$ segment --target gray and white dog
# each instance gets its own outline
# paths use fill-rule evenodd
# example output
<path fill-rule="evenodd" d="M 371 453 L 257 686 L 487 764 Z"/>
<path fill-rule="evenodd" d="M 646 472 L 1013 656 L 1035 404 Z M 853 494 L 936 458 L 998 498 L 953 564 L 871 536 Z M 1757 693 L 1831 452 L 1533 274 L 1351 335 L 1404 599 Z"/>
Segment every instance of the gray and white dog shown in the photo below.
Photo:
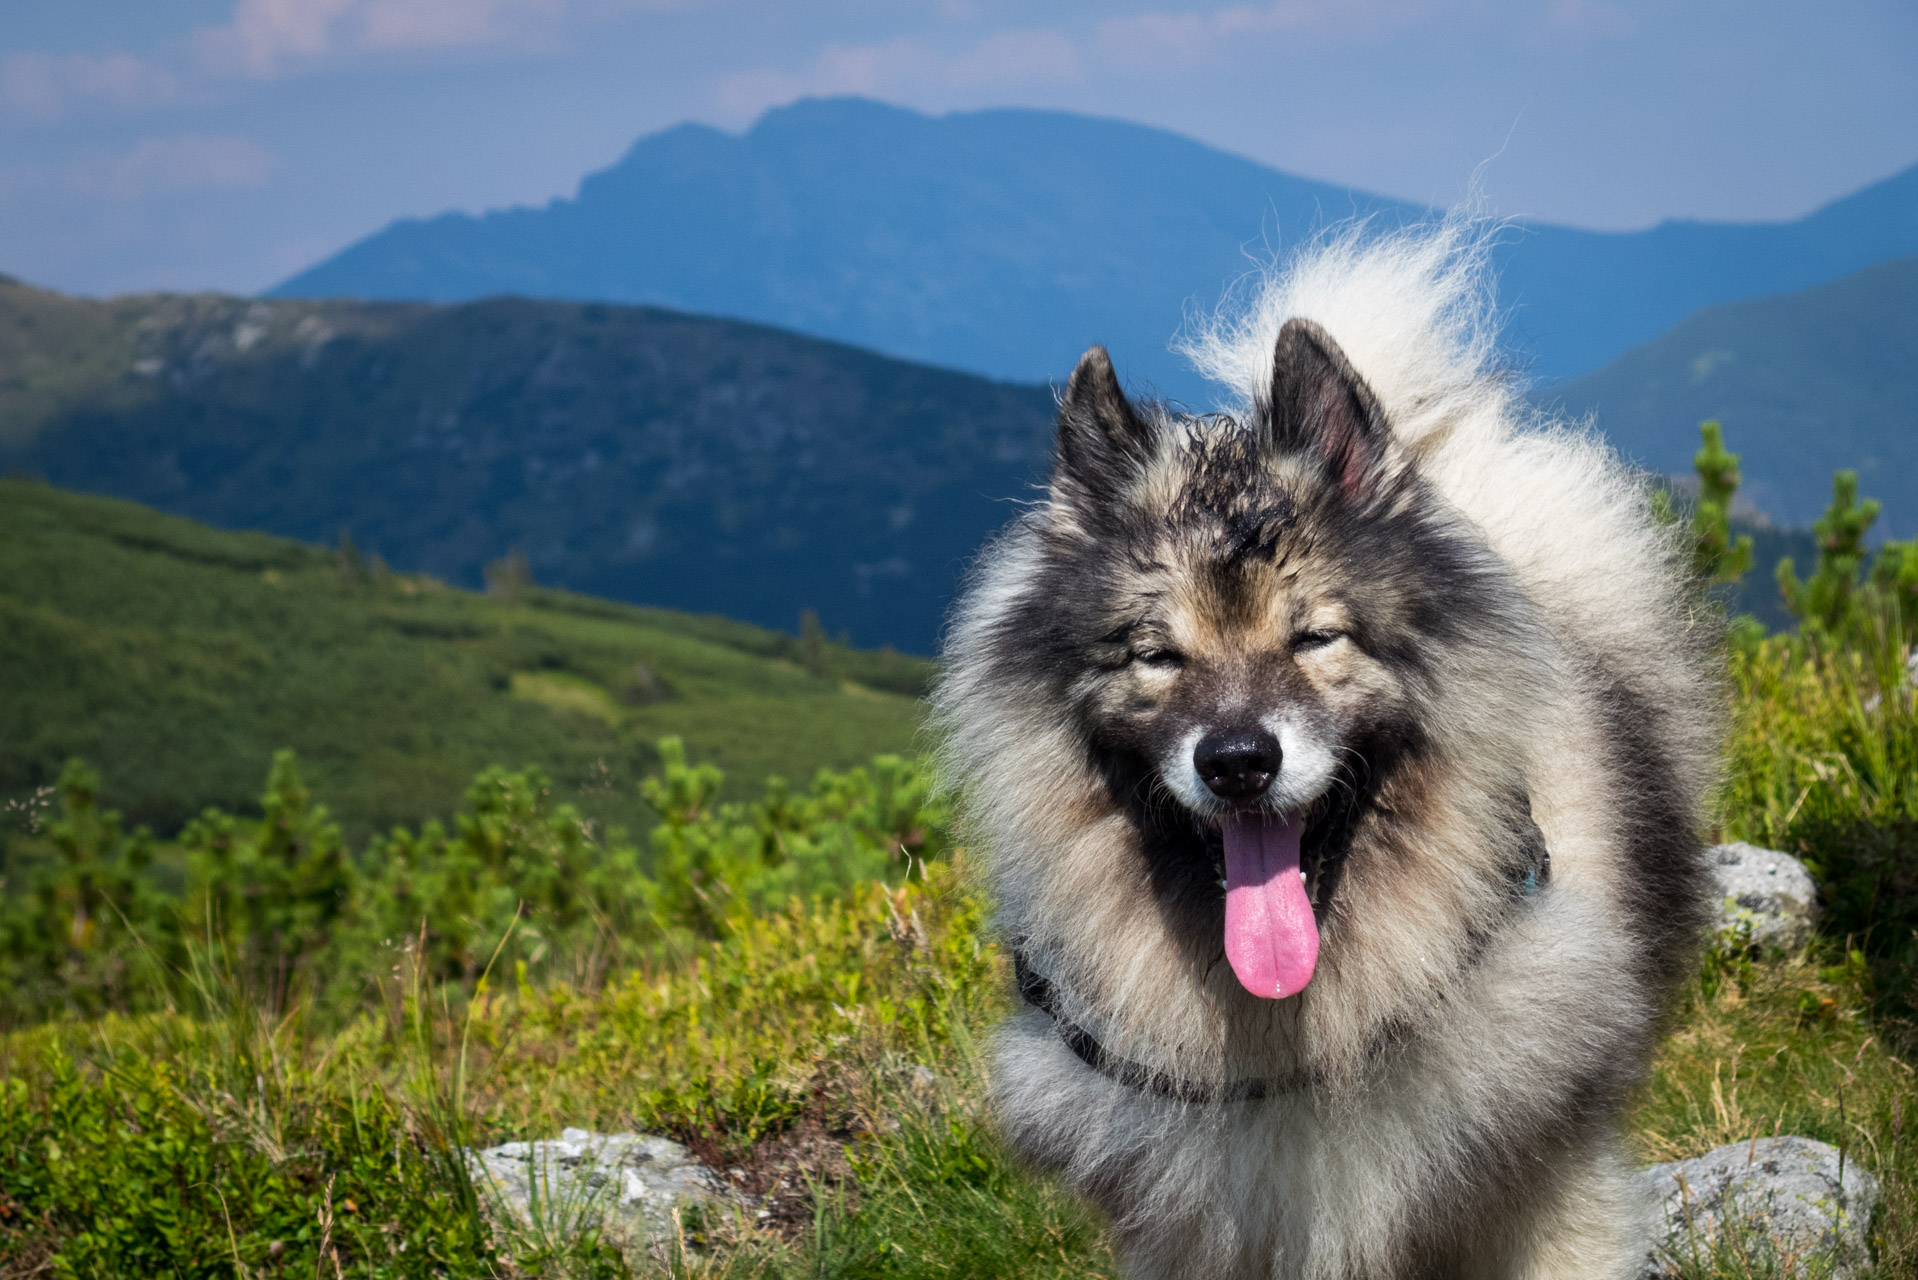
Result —
<path fill-rule="evenodd" d="M 1632 475 L 1587 435 L 1536 421 L 1493 364 L 1482 241 L 1455 222 L 1432 230 L 1324 242 L 1261 286 L 1245 313 L 1188 343 L 1188 354 L 1239 398 L 1204 417 L 1129 402 L 1104 351 L 1088 351 L 1064 391 L 1048 494 L 983 554 L 949 632 L 939 704 L 948 770 L 963 796 L 1025 1004 L 997 1039 L 991 1093 L 1010 1142 L 1107 1209 L 1130 1277 L 1626 1277 L 1643 1255 L 1619 1112 L 1646 1067 L 1670 992 L 1693 960 L 1708 902 L 1699 828 L 1719 720 L 1709 630 L 1693 612 L 1682 559 Z"/>

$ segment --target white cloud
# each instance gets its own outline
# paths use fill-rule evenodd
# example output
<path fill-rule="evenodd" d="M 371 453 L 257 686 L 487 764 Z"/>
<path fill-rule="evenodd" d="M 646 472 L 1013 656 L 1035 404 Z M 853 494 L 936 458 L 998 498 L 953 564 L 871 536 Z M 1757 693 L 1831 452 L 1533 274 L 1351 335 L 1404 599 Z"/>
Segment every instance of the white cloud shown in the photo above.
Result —
<path fill-rule="evenodd" d="M 1564 46 L 1580 47 L 1596 41 L 1632 36 L 1638 31 L 1638 24 L 1620 8 L 1603 0 L 1552 0 L 1526 22 L 1524 32 L 1527 44 L 1535 49 L 1544 50 Z"/>
<path fill-rule="evenodd" d="M 145 58 L 128 53 L 54 55 L 42 52 L 19 53 L 0 59 L 0 111 L 18 121 L 50 121 L 91 105 L 136 111 L 179 100 L 190 86 L 232 77 L 275 78 L 357 57 L 451 50 L 544 48 L 554 45 L 571 30 L 635 11 L 686 8 L 701 0 L 236 0 L 226 21 L 198 29 L 172 47 Z"/>
<path fill-rule="evenodd" d="M 0 62 L 0 99 L 9 115 L 20 119 L 47 120 L 59 118 L 78 105 L 102 104 L 120 108 L 141 108 L 174 100 L 181 90 L 178 78 L 164 69 L 122 52 L 100 56 L 77 54 L 59 56 L 38 52 L 10 55 Z"/>
<path fill-rule="evenodd" d="M 199 30 L 194 39 L 196 50 L 209 69 L 261 77 L 278 76 L 315 63 L 343 56 L 482 48 L 552 40 L 560 31 L 570 8 L 568 0 L 238 0 L 229 21 Z"/>
<path fill-rule="evenodd" d="M 1235 44 L 1263 37 L 1312 37 L 1320 43 L 1357 44 L 1387 36 L 1438 16 L 1441 8 L 1461 8 L 1456 4 L 1446 5 L 1437 0 L 1278 0 L 1264 5 L 1239 5 L 1206 11 L 1151 12 L 1103 21 L 1097 28 L 1097 42 L 1106 53 L 1122 56 L 1213 56 Z"/>
<path fill-rule="evenodd" d="M 278 164 L 275 155 L 254 141 L 233 135 L 180 134 L 144 139 L 128 150 L 88 152 L 55 166 L 20 165 L 0 173 L 0 197 L 61 195 L 131 204 L 150 197 L 195 191 L 252 188 L 264 184 Z"/>
<path fill-rule="evenodd" d="M 271 75 L 289 59 L 318 57 L 331 51 L 335 38 L 334 25 L 357 4 L 357 0 L 239 0 L 231 18 L 223 25 L 201 29 L 195 37 L 201 55 L 216 67 L 242 69 L 254 75 Z"/>
<path fill-rule="evenodd" d="M 116 158 L 103 170 L 102 193 L 127 201 L 151 195 L 205 189 L 243 189 L 263 185 L 277 164 L 274 155 L 260 144 L 239 136 L 184 134 L 146 139 Z"/>
<path fill-rule="evenodd" d="M 967 45 L 936 47 L 919 38 L 904 37 L 866 44 L 834 44 L 821 49 L 797 69 L 751 68 L 721 75 L 713 91 L 716 108 L 736 120 L 799 96 L 855 93 L 916 99 L 983 88 L 1027 88 L 1082 81 L 1105 72 L 1133 73 L 1142 68 L 1188 68 L 1191 64 L 1226 60 L 1250 47 L 1351 45 L 1374 41 L 1473 8 L 1473 0 L 1275 0 L 1271 3 L 1198 10 L 1162 10 L 1104 19 L 1080 31 L 1040 28 L 1003 28 Z M 1604 0 L 1549 0 L 1558 7 L 1598 8 Z"/>

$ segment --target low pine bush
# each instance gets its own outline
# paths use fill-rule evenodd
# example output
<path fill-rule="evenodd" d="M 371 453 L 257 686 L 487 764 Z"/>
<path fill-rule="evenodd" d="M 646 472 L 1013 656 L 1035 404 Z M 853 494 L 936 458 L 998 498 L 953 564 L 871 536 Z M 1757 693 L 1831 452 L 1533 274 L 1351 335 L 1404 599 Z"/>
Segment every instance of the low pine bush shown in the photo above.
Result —
<path fill-rule="evenodd" d="M 720 804 L 721 771 L 688 763 L 678 739 L 659 743 L 662 770 L 641 787 L 656 820 L 643 845 L 618 828 L 600 829 L 570 805 L 556 803 L 543 772 L 488 769 L 469 787 L 465 813 L 377 836 L 356 856 L 347 849 L 325 806 L 314 801 L 290 752 L 275 756 L 256 818 L 209 810 L 164 847 L 99 805 L 99 777 L 81 762 L 70 763 L 56 788 L 59 810 L 35 842 L 40 854 L 8 869 L 22 890 L 0 897 L 0 1027 L 24 1025 L 58 1013 L 80 1016 L 181 1007 L 189 995 L 186 976 L 204 967 L 274 1011 L 302 1003 L 310 1015 L 342 1022 L 381 994 L 398 965 L 419 966 L 431 981 L 472 984 L 491 960 L 585 988 L 656 957 L 680 954 L 692 940 L 719 938 L 778 905 L 876 880 L 896 882 L 950 846 L 949 823 L 926 766 L 892 755 L 843 773 L 822 772 L 804 793 L 773 777 L 757 802 Z"/>

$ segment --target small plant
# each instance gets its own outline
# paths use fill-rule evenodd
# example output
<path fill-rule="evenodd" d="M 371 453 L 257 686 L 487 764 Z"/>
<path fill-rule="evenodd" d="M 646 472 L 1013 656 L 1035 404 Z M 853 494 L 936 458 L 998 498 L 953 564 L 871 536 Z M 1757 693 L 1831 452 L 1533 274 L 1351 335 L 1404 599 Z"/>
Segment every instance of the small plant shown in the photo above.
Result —
<path fill-rule="evenodd" d="M 1714 419 L 1699 424 L 1703 444 L 1693 461 L 1700 488 L 1687 517 L 1674 501 L 1671 489 L 1659 486 L 1650 493 L 1654 518 L 1669 526 L 1685 521 L 1689 540 L 1693 574 L 1703 588 L 1737 583 L 1751 567 L 1753 553 L 1750 535 L 1732 536 L 1730 525 L 1731 502 L 1740 484 L 1739 456 L 1724 449 L 1722 424 Z"/>
<path fill-rule="evenodd" d="M 1752 566 L 1753 548 L 1750 535 L 1733 536 L 1730 527 L 1731 502 L 1741 482 L 1738 457 L 1724 447 L 1722 423 L 1712 419 L 1699 425 L 1703 443 L 1693 462 L 1701 487 L 1691 520 L 1694 550 L 1694 572 L 1706 583 L 1727 585 L 1738 582 Z"/>
<path fill-rule="evenodd" d="M 306 957 L 323 948 L 341 925 L 359 878 L 325 806 L 314 804 L 292 752 L 280 751 L 274 757 L 261 803 L 262 817 L 254 822 L 211 810 L 188 826 L 178 841 L 187 858 L 191 889 L 182 907 L 189 936 L 231 948 L 227 962 L 242 982 L 275 1009 L 287 1007 L 292 982 Z"/>
<path fill-rule="evenodd" d="M 801 611 L 799 626 L 799 662 L 811 675 L 820 676 L 827 674 L 827 636 L 816 611 L 810 608 Z"/>
<path fill-rule="evenodd" d="M 487 564 L 483 572 L 488 594 L 510 601 L 518 600 L 536 585 L 530 562 L 521 550 L 513 548 L 503 557 Z"/>
<path fill-rule="evenodd" d="M 256 819 L 210 810 L 191 822 L 166 852 L 185 882 L 171 891 L 152 873 L 156 844 L 98 805 L 100 777 L 76 760 L 58 785 L 61 816 L 45 824 L 44 839 L 57 856 L 25 868 L 25 891 L 0 900 L 0 1025 L 30 1022 L 57 1012 L 143 1011 L 191 1000 L 194 965 L 222 973 L 275 1013 L 306 999 L 317 1017 L 349 1019 L 398 964 L 420 968 L 430 982 L 476 982 L 504 936 L 503 965 L 528 965 L 590 989 L 611 972 L 732 933 L 744 922 L 797 898 L 837 895 L 868 881 L 900 882 L 950 847 L 949 820 L 925 764 L 889 754 L 843 774 L 823 770 L 803 792 L 775 776 L 755 803 L 719 803 L 725 775 L 711 764 L 691 764 L 678 738 L 657 745 L 662 768 L 640 787 L 657 820 L 642 847 L 617 828 L 601 830 L 569 805 L 557 803 L 543 771 L 487 769 L 469 786 L 465 813 L 376 836 L 354 857 L 325 806 L 315 802 L 290 751 L 275 755 Z"/>
<path fill-rule="evenodd" d="M 1858 500 L 1858 477 L 1855 471 L 1839 471 L 1833 478 L 1833 501 L 1814 527 L 1820 553 L 1812 576 L 1801 581 L 1791 558 L 1781 560 L 1775 573 L 1788 609 L 1806 626 L 1829 637 L 1845 637 L 1854 621 L 1855 597 L 1866 556 L 1865 537 L 1881 508 L 1877 499 Z"/>
<path fill-rule="evenodd" d="M 1870 580 L 1873 589 L 1890 608 L 1890 612 L 1901 623 L 1907 626 L 1918 621 L 1918 539 L 1904 542 L 1888 541 L 1881 549 L 1873 565 Z"/>

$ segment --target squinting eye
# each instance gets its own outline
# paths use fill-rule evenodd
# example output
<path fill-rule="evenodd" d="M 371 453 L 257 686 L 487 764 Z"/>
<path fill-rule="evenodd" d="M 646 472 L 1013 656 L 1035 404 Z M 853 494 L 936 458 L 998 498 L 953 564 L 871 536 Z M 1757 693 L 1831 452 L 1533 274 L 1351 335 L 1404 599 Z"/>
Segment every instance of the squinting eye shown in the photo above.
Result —
<path fill-rule="evenodd" d="M 1333 629 L 1321 629 L 1303 632 L 1294 637 L 1292 644 L 1295 651 L 1302 651 L 1325 647 L 1344 637 L 1344 632 Z"/>
<path fill-rule="evenodd" d="M 1134 655 L 1135 660 L 1147 666 L 1162 669 L 1175 669 L 1183 666 L 1184 658 L 1182 654 L 1170 649 L 1153 649 L 1139 652 Z"/>

